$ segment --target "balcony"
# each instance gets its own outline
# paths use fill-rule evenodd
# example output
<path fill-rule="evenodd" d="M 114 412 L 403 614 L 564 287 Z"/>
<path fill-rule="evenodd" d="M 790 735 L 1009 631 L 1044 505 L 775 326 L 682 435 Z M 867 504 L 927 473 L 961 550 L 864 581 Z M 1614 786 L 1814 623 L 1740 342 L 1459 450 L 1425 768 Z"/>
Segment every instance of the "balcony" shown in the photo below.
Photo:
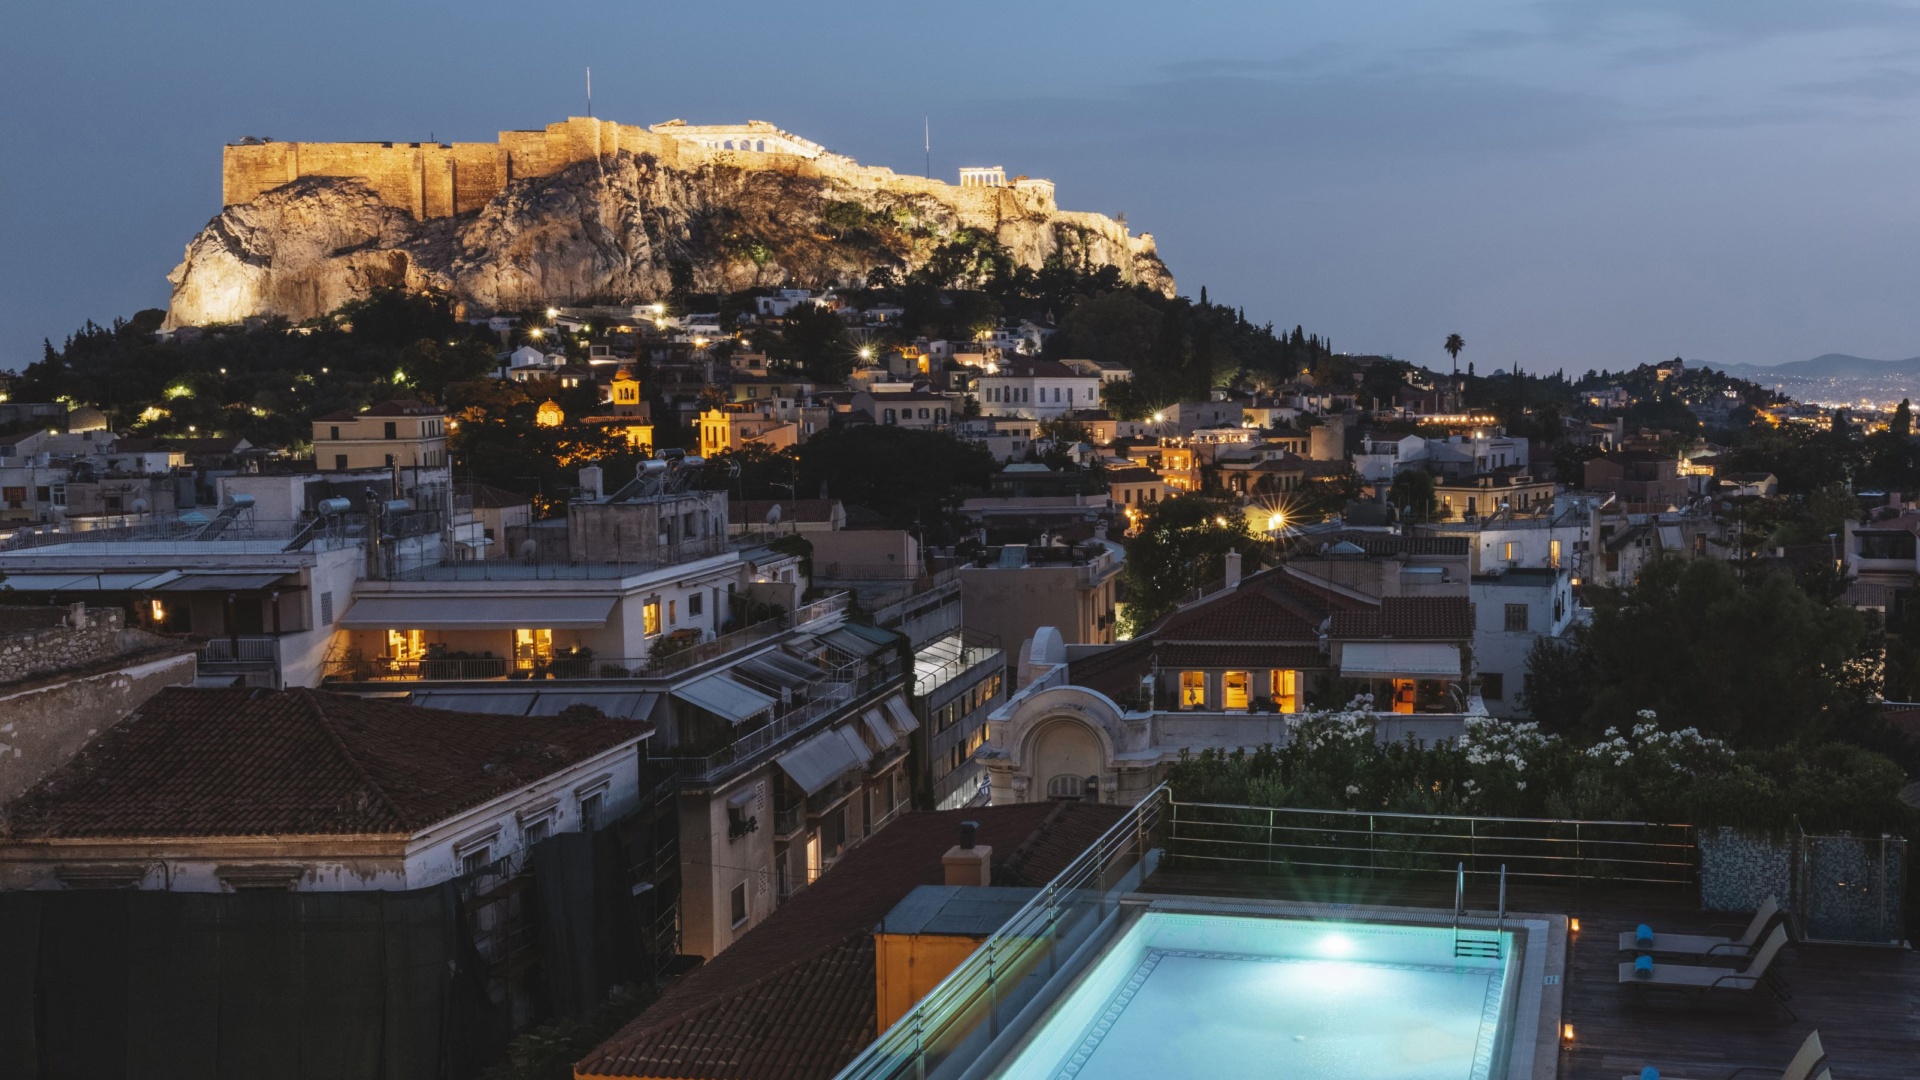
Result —
<path fill-rule="evenodd" d="M 896 685 L 899 675 L 893 664 L 862 663 L 849 665 L 844 678 L 823 681 L 810 686 L 813 698 L 758 728 L 744 733 L 726 746 L 707 754 L 679 754 L 656 759 L 675 768 L 684 783 L 712 784 L 759 764 L 787 742 L 820 726 Z"/>

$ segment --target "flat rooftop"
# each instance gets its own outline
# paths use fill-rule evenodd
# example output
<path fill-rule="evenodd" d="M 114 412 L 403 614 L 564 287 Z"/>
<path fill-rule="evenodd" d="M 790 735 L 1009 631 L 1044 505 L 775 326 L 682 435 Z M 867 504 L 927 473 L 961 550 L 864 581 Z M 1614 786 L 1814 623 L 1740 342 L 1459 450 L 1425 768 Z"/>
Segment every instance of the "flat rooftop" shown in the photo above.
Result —
<path fill-rule="evenodd" d="M 1574 1026 L 1574 1041 L 1560 1051 L 1558 1076 L 1564 1080 L 1618 1080 L 1652 1064 L 1666 1077 L 1720 1078 L 1743 1067 L 1780 1071 L 1811 1030 L 1819 1030 L 1834 1076 L 1848 1080 L 1913 1080 L 1920 1070 L 1920 957 L 1913 950 L 1819 943 L 1795 943 L 1776 961 L 1799 1019 L 1794 1021 L 1770 998 L 1687 1005 L 1675 995 L 1640 996 L 1638 988 L 1618 983 L 1618 935 L 1644 922 L 1678 933 L 1728 933 L 1726 922 L 1744 922 L 1744 915 L 1700 911 L 1695 894 L 1675 889 L 1613 889 L 1513 883 L 1508 888 L 1508 911 L 1563 913 L 1580 919 L 1582 929 L 1571 941 L 1561 1022 Z M 1150 894 L 1233 897 L 1360 905 L 1379 904 L 1451 909 L 1453 878 L 1435 874 L 1431 880 L 1261 876 L 1160 871 L 1147 878 L 1140 891 Z M 1478 880 L 1468 888 L 1468 908 L 1486 911 L 1497 904 L 1493 885 Z"/>

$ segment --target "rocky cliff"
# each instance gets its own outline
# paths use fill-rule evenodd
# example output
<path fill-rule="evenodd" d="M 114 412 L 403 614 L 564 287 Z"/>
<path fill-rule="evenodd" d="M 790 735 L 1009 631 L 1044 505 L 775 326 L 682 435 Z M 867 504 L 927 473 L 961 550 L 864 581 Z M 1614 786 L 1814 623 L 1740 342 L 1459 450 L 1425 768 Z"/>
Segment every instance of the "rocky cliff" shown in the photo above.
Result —
<path fill-rule="evenodd" d="M 1123 278 L 1171 294 L 1174 282 L 1148 236 L 1131 236 L 1125 225 L 1101 215 L 1055 210 L 1050 201 L 1010 189 L 949 188 L 950 198 L 936 192 L 881 190 L 807 172 L 702 163 L 690 168 L 668 165 L 652 155 L 621 152 L 511 184 L 476 211 L 422 221 L 383 202 L 364 180 L 348 177 L 305 176 L 222 211 L 187 247 L 185 259 L 174 271 L 169 325 L 205 325 L 272 313 L 296 320 L 315 317 L 381 286 L 439 290 L 488 310 L 508 311 L 572 301 L 641 302 L 681 289 L 704 293 L 764 286 L 826 287 L 860 282 L 879 266 L 910 273 L 963 228 L 990 234 L 1021 264 L 1037 269 L 1055 255 L 1078 267 L 1116 266 Z"/>

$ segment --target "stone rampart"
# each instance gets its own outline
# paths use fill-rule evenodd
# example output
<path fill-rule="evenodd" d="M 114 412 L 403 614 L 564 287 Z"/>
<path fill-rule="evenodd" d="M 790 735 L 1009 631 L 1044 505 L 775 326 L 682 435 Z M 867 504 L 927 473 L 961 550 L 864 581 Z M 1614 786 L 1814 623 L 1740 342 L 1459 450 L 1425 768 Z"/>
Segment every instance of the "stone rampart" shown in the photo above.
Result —
<path fill-rule="evenodd" d="M 675 169 L 694 169 L 711 165 L 836 180 L 857 188 L 933 198 L 952 207 L 968 227 L 987 228 L 1009 216 L 1044 215 L 1057 211 L 1052 185 L 1032 182 L 1016 186 L 961 186 L 864 164 L 830 152 L 789 152 L 778 147 L 814 145 L 765 124 L 777 138 L 750 140 L 768 150 L 710 147 L 715 128 L 663 125 L 657 130 L 578 116 L 537 131 L 502 131 L 496 143 L 379 142 L 324 143 L 246 141 L 223 148 L 223 204 L 228 207 L 249 203 L 266 192 L 305 177 L 359 178 L 386 204 L 423 220 L 477 211 L 517 179 L 551 175 L 580 162 L 610 158 L 622 152 L 650 156 Z M 1114 226 L 1101 214 L 1078 215 Z"/>

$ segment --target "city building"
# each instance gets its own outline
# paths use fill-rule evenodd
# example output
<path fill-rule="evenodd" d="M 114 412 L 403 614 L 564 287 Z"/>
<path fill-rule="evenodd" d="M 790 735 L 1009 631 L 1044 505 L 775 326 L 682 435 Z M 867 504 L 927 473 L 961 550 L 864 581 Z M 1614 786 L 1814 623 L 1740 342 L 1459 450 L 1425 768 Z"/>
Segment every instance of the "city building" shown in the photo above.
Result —
<path fill-rule="evenodd" d="M 1007 545 L 988 549 L 973 563 L 958 569 L 967 629 L 1023 650 L 1039 629 L 1051 626 L 1066 644 L 1110 644 L 1115 640 L 1117 613 L 1115 590 L 1123 559 L 1122 548 L 1103 539 L 1072 546 Z"/>
<path fill-rule="evenodd" d="M 989 417 L 1017 417 L 1031 419 L 1054 419 L 1079 409 L 1098 408 L 1101 376 L 1084 374 L 1056 361 L 1018 358 L 1003 365 L 999 371 L 981 375 L 976 392 L 982 415 Z"/>
<path fill-rule="evenodd" d="M 284 1060 L 289 1048 L 319 1039 L 301 1060 L 311 1070 L 328 1047 L 344 1074 L 360 1071 L 348 1059 L 382 1061 L 411 1075 L 477 1071 L 492 1046 L 553 1015 L 584 1017 L 616 983 L 658 979 L 673 953 L 649 934 L 656 895 L 672 881 L 671 855 L 663 878 L 646 816 L 659 799 L 657 777 L 646 762 L 647 725 L 602 719 L 460 714 L 305 690 L 166 689 L 92 739 L 78 755 L 6 805 L 7 830 L 0 837 L 0 923 L 10 927 L 9 974 L 37 992 L 34 1030 L 9 1032 L 8 1044 L 91 1075 L 119 1074 L 164 1060 L 217 1074 L 217 1062 Z M 118 943 L 81 966 L 71 961 L 106 940 Z M 323 1009 L 307 1002 L 324 986 Z"/>
<path fill-rule="evenodd" d="M 992 717 L 987 745 L 980 751 L 991 777 L 993 805 L 1084 796 L 1124 804 L 1136 801 L 1162 780 L 1167 769 L 1185 755 L 1284 746 L 1290 737 L 1289 715 L 1371 694 L 1381 740 L 1456 738 L 1472 703 L 1467 681 L 1474 620 L 1465 596 L 1395 596 L 1378 599 L 1285 566 L 1239 580 L 1238 556 L 1229 556 L 1225 587 L 1173 612 L 1130 641 L 1104 648 L 1070 648 L 1052 628 L 1038 630 L 1021 652 L 1020 690 Z"/>
<path fill-rule="evenodd" d="M 381 403 L 357 413 L 341 411 L 316 417 L 312 422 L 315 464 L 321 471 L 342 471 L 381 468 L 408 470 L 445 469 L 448 465 L 445 409 L 415 400 L 394 400 Z"/>
<path fill-rule="evenodd" d="M 1529 653 L 1541 639 L 1561 639 L 1574 625 L 1576 614 L 1569 570 L 1563 567 L 1512 567 L 1474 575 L 1468 590 L 1475 614 L 1472 655 L 1477 694 L 1490 714 L 1498 716 L 1526 716 L 1525 697 Z"/>

